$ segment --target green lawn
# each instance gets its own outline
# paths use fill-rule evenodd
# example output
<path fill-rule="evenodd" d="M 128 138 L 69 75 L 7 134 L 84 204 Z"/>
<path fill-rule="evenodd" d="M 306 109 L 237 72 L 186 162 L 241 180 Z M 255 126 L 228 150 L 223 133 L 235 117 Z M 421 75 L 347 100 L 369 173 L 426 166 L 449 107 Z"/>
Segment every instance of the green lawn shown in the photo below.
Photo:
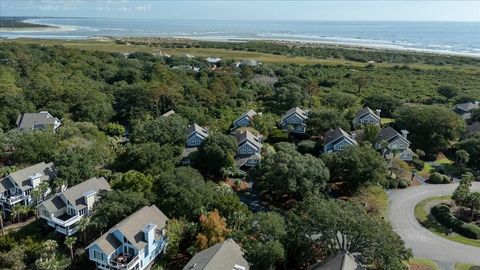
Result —
<path fill-rule="evenodd" d="M 440 196 L 436 197 L 429 198 L 418 203 L 415 208 L 414 213 L 417 220 L 426 228 L 437 235 L 449 240 L 473 246 L 480 247 L 480 240 L 471 239 L 455 234 L 445 235 L 445 228 L 436 222 L 431 215 L 427 212 L 425 208 L 427 204 L 433 201 L 440 200 L 450 199 L 450 196 Z"/>
<path fill-rule="evenodd" d="M 468 264 L 458 263 L 456 264 L 455 265 L 455 270 L 480 270 L 480 266 L 476 266 Z"/>
<path fill-rule="evenodd" d="M 395 119 L 391 118 L 387 118 L 383 117 L 381 119 L 381 124 L 384 125 L 395 122 Z"/>
<path fill-rule="evenodd" d="M 351 61 L 343 59 L 330 58 L 324 59 L 311 57 L 289 56 L 266 53 L 216 48 L 165 48 L 160 45 L 156 46 L 116 44 L 114 40 L 109 39 L 101 40 L 62 40 L 40 39 L 34 39 L 22 38 L 14 41 L 23 44 L 40 44 L 44 46 L 62 45 L 66 47 L 75 48 L 86 50 L 94 50 L 123 53 L 132 52 L 166 53 L 172 55 L 183 55 L 190 54 L 199 57 L 217 56 L 223 58 L 229 58 L 237 60 L 248 59 L 255 59 L 259 61 L 267 63 L 286 64 L 311 65 L 315 64 L 332 65 L 348 65 L 356 67 L 364 67 L 366 64 L 362 62 Z M 467 65 L 463 66 L 441 65 L 443 66 L 414 63 L 408 65 L 412 68 L 430 70 L 438 69 L 441 70 L 449 70 L 462 71 L 470 73 L 476 73 L 480 71 L 480 67 Z M 375 65 L 379 67 L 393 67 L 399 64 L 385 63 L 376 63 Z M 11 40 L 5 41 L 0 40 L 0 43 L 5 42 L 12 42 Z M 135 40 L 143 40 L 139 38 Z"/>
<path fill-rule="evenodd" d="M 426 266 L 431 268 L 428 270 L 440 270 L 440 269 L 437 263 L 436 263 L 432 260 L 424 258 L 421 258 L 415 257 L 409 260 L 409 265 L 412 267 L 417 266 L 421 266 L 425 267 Z M 424 269 L 426 268 L 422 268 L 420 269 Z M 411 268 L 414 269 L 416 268 Z"/>

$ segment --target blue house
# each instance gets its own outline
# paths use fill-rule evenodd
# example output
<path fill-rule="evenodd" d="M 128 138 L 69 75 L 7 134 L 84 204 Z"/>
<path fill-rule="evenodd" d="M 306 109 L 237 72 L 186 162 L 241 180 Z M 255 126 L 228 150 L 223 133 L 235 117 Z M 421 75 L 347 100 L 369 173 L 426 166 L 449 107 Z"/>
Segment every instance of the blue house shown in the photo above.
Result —
<path fill-rule="evenodd" d="M 154 205 L 150 206 L 146 206 L 121 221 L 87 247 L 90 260 L 95 263 L 98 269 L 107 269 L 138 270 L 149 269 L 157 256 L 165 250 L 167 243 L 165 228 L 168 218 Z"/>
<path fill-rule="evenodd" d="M 337 128 L 333 130 L 331 129 L 324 134 L 324 153 L 329 153 L 342 151 L 345 147 L 357 145 L 357 143 L 355 139 L 355 133 L 349 134 L 342 129 L 341 128 Z"/>
<path fill-rule="evenodd" d="M 243 114 L 233 122 L 233 124 L 234 128 L 243 127 L 249 126 L 254 116 L 258 114 L 252 109 L 249 110 L 249 111 Z"/>
<path fill-rule="evenodd" d="M 286 112 L 281 119 L 280 125 L 282 129 L 287 130 L 289 126 L 293 127 L 293 128 L 292 132 L 295 133 L 304 134 L 306 130 L 306 125 L 305 123 L 308 118 L 308 113 L 298 107 L 294 107 Z"/>

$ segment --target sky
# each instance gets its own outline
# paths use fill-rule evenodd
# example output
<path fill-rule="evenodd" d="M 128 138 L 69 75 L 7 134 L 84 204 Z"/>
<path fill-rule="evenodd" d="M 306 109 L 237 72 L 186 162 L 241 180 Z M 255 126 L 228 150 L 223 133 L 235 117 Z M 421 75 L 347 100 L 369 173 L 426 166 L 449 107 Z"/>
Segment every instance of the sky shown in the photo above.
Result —
<path fill-rule="evenodd" d="M 473 21 L 480 22 L 480 0 L 461 1 L 443 0 L 425 0 L 421 1 L 397 0 L 373 0 L 369 1 L 359 0 L 342 0 L 292 1 L 282 0 L 270 1 L 248 0 L 241 1 L 235 0 L 221 0 L 205 1 L 197 0 L 185 1 L 181 0 L 173 1 L 161 0 L 151 1 L 129 0 L 0 0 L 0 16 L 44 16 L 69 17 L 139 18 L 186 19 L 201 20 L 205 19 L 234 20 L 305 20 L 328 21 Z"/>

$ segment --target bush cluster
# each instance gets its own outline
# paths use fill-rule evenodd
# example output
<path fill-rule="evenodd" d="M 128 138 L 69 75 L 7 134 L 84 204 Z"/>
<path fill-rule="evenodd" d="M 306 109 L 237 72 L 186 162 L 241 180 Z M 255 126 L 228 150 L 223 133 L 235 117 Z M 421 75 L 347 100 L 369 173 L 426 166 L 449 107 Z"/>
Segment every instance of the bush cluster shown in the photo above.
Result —
<path fill-rule="evenodd" d="M 440 174 L 441 173 L 432 173 L 434 174 L 430 175 L 429 182 L 432 184 L 445 184 L 450 183 L 450 178 L 448 176 Z"/>
<path fill-rule="evenodd" d="M 431 210 L 432 215 L 434 216 L 437 221 L 447 228 L 451 229 L 455 232 L 465 237 L 473 239 L 480 239 L 480 227 L 473 224 L 469 224 L 462 221 L 453 216 L 451 212 L 449 207 L 445 205 L 435 205 Z"/>

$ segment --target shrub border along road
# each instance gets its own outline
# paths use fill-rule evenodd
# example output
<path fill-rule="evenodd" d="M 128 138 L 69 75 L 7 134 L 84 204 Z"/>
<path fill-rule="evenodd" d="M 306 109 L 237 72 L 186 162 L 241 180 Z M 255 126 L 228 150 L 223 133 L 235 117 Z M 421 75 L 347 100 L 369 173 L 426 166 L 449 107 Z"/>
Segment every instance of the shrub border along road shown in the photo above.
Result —
<path fill-rule="evenodd" d="M 446 235 L 445 233 L 446 229 L 441 225 L 437 222 L 434 219 L 425 208 L 430 202 L 437 201 L 445 200 L 451 198 L 451 196 L 438 196 L 436 197 L 428 198 L 418 203 L 415 207 L 415 216 L 421 225 L 430 231 L 443 238 L 460 243 L 477 247 L 480 247 L 480 240 L 476 240 L 467 238 L 457 234 Z"/>

